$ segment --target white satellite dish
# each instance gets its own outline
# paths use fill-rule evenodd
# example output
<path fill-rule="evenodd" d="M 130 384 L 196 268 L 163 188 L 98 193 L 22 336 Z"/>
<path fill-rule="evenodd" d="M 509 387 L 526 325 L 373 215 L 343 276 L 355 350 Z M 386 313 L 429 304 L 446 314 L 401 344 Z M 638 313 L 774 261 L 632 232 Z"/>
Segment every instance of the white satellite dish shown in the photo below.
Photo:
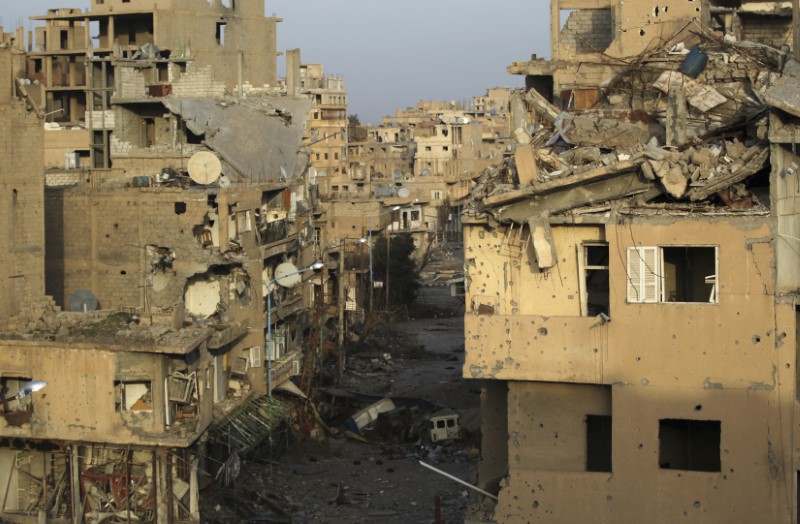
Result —
<path fill-rule="evenodd" d="M 410 196 L 410 192 L 408 188 L 403 187 L 399 189 L 397 193 L 398 197 L 404 198 L 408 198 Z"/>
<path fill-rule="evenodd" d="M 188 162 L 187 168 L 190 178 L 196 183 L 200 185 L 207 185 L 216 182 L 220 176 L 222 168 L 219 158 L 213 153 L 206 151 L 202 151 L 193 155 Z"/>
<path fill-rule="evenodd" d="M 275 282 L 283 287 L 290 288 L 297 284 L 301 281 L 301 277 L 300 272 L 296 266 L 288 261 L 277 266 L 275 270 L 274 279 Z"/>

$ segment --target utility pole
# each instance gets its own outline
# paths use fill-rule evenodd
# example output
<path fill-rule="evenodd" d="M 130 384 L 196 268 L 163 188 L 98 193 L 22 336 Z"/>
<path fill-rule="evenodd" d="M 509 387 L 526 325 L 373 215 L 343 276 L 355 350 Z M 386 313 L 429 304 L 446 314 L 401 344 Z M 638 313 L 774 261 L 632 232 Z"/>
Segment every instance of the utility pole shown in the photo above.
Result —
<path fill-rule="evenodd" d="M 390 269 L 390 255 L 391 233 L 388 227 L 387 229 L 387 243 L 386 256 L 385 295 L 385 307 L 388 312 L 389 309 L 389 291 Z"/>
<path fill-rule="evenodd" d="M 344 342 L 345 316 L 345 306 L 346 302 L 345 291 L 345 240 L 342 238 L 339 256 L 338 279 L 338 298 L 337 302 L 338 314 L 338 336 L 337 340 L 338 352 L 337 358 L 338 364 L 338 379 L 341 380 L 345 366 Z"/>

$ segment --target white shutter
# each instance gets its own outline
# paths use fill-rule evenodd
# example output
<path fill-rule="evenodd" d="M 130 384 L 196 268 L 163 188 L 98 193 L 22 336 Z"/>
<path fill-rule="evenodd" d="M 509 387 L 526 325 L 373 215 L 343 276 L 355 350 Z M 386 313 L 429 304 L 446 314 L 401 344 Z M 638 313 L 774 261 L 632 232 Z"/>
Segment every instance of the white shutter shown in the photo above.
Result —
<path fill-rule="evenodd" d="M 628 251 L 627 270 L 627 299 L 629 303 L 658 303 L 660 298 L 660 263 L 658 247 L 629 247 Z"/>
<path fill-rule="evenodd" d="M 249 349 L 249 353 L 250 367 L 255 368 L 262 367 L 261 350 L 261 346 L 254 346 Z"/>

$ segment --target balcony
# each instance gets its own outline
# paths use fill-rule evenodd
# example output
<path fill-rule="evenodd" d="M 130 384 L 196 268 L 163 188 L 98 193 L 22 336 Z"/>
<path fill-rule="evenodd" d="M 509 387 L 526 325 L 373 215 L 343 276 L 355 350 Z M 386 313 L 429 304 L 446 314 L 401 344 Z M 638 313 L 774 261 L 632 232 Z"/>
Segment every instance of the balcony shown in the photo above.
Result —
<path fill-rule="evenodd" d="M 603 324 L 595 317 L 559 317 L 486 315 L 468 314 L 465 318 L 466 356 L 463 375 L 468 378 L 583 383 L 602 383 L 603 364 L 607 347 L 607 324 Z"/>

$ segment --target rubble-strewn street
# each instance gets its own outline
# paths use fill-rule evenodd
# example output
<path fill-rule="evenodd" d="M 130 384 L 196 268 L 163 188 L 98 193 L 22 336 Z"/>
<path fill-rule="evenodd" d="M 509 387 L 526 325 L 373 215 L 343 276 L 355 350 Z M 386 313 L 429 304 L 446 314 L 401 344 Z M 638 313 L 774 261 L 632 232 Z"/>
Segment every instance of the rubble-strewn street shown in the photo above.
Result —
<path fill-rule="evenodd" d="M 459 52 L 428 38 L 371 39 L 310 7 L 299 17 L 327 27 L 303 32 L 338 50 L 340 30 L 367 51 L 382 50 L 378 61 L 355 52 L 366 71 L 353 94 L 333 63 L 307 62 L 319 50 L 277 47 L 280 18 L 264 0 L 84 0 L 86 8 L 54 6 L 11 29 L 0 27 L 0 480 L 0 521 L 14 524 L 443 523 L 497 524 L 798 522 L 800 514 L 800 93 L 800 0 L 553 0 L 525 5 L 550 23 L 550 36 L 526 30 L 550 45 L 507 67 L 518 87 L 485 87 L 387 110 L 374 124 L 356 115 L 365 86 L 386 105 L 404 80 L 432 92 L 446 81 L 466 84 L 485 63 L 466 44 L 498 49 L 490 29 L 510 29 L 509 17 L 482 15 L 476 5 L 456 11 L 486 18 L 484 39 L 456 24 L 454 8 L 437 28 Z M 416 65 L 433 65 L 423 77 L 396 62 L 413 45 L 428 45 Z M 439 3 L 428 3 L 411 28 L 419 34 Z M 501 13 L 532 24 L 517 7 L 502 5 Z M 351 23 L 363 8 L 338 12 Z"/>
<path fill-rule="evenodd" d="M 474 498 L 468 489 L 420 466 L 417 461 L 423 461 L 471 483 L 475 483 L 476 467 L 479 457 L 479 390 L 475 382 L 463 380 L 460 370 L 463 363 L 463 302 L 460 297 L 452 298 L 448 286 L 422 288 L 419 310 L 436 311 L 437 316 L 382 325 L 359 346 L 360 351 L 349 356 L 347 370 L 338 391 L 341 396 L 350 391 L 377 397 L 417 398 L 455 410 L 459 414 L 463 438 L 434 444 L 424 432 L 410 439 L 402 437 L 406 426 L 392 428 L 379 421 L 377 426 L 362 432 L 364 442 L 340 434 L 335 438 L 329 435 L 319 440 L 305 438 L 295 441 L 285 456 L 273 461 L 250 462 L 243 466 L 240 479 L 228 493 L 225 507 L 209 513 L 213 522 L 231 522 L 233 509 L 238 506 L 244 512 L 261 513 L 262 522 L 363 522 L 414 523 L 435 522 L 436 497 L 440 502 L 442 522 L 459 523 L 464 521 L 468 503 Z"/>

